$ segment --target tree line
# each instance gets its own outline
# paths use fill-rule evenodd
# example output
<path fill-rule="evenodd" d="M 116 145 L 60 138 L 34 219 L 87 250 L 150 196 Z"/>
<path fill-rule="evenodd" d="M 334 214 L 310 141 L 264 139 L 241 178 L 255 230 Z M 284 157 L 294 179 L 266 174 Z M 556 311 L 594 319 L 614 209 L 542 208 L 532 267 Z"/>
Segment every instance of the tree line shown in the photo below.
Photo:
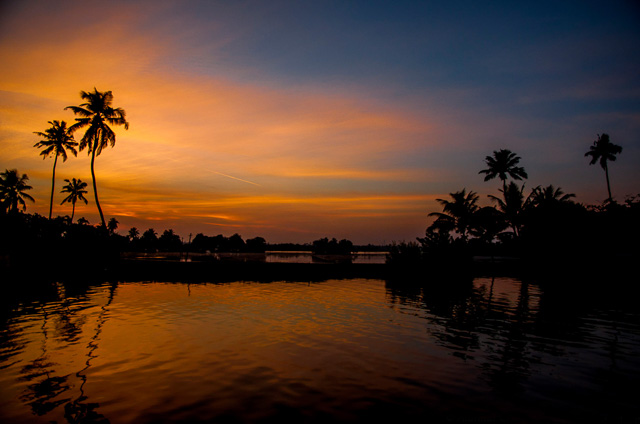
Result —
<path fill-rule="evenodd" d="M 48 121 L 49 128 L 34 133 L 42 139 L 33 146 L 41 149 L 40 154 L 45 159 L 53 156 L 52 180 L 49 213 L 48 218 L 52 219 L 53 206 L 58 158 L 65 162 L 70 154 L 77 156 L 78 151 L 86 150 L 91 157 L 90 168 L 93 186 L 94 198 L 100 216 L 102 229 L 107 230 L 107 224 L 99 200 L 95 170 L 95 160 L 106 147 L 116 145 L 116 135 L 111 126 L 122 126 L 127 130 L 130 124 L 126 119 L 126 112 L 121 108 L 113 107 L 113 95 L 111 91 L 100 92 L 94 87 L 94 91 L 81 91 L 80 98 L 85 101 L 78 106 L 69 106 L 64 109 L 72 111 L 77 117 L 72 125 L 68 126 L 67 122 L 56 120 Z M 17 169 L 7 170 L 0 174 L 0 213 L 13 213 L 26 210 L 26 201 L 36 201 L 26 192 L 33 188 L 27 184 L 28 178 L 26 174 L 20 175 Z M 87 184 L 80 179 L 65 179 L 66 184 L 61 192 L 68 195 L 61 204 L 68 202 L 72 204 L 72 220 L 74 215 L 77 201 L 89 202 L 85 197 Z M 78 143 L 75 139 L 75 132 L 82 129 L 86 130 Z"/>
<path fill-rule="evenodd" d="M 473 255 L 503 255 L 527 257 L 550 257 L 585 258 L 621 255 L 627 255 L 638 250 L 636 241 L 640 235 L 640 195 L 628 197 L 622 205 L 613 199 L 608 172 L 609 162 L 616 161 L 616 155 L 622 152 L 622 147 L 613 144 L 606 133 L 598 136 L 584 156 L 591 157 L 590 165 L 599 163 L 605 172 L 608 196 L 602 205 L 586 206 L 574 201 L 575 195 L 552 185 L 534 187 L 526 194 L 524 183 L 518 184 L 529 176 L 520 164 L 521 157 L 507 149 L 496 150 L 484 160 L 486 168 L 479 171 L 487 182 L 497 178 L 503 183 L 498 195 L 488 194 L 491 206 L 480 206 L 478 193 L 464 189 L 449 194 L 449 198 L 437 200 L 443 210 L 427 214 L 436 219 L 426 229 L 424 237 L 418 237 L 416 242 L 394 244 L 389 255 L 389 262 L 400 264 L 424 262 L 436 263 L 453 259 L 468 258 Z"/>
<path fill-rule="evenodd" d="M 624 234 L 638 235 L 638 197 L 630 197 L 621 205 L 613 199 L 608 167 L 622 151 L 622 147 L 612 143 L 608 134 L 599 134 L 586 153 L 591 165 L 599 163 L 605 174 L 608 199 L 600 206 L 586 206 L 574 201 L 575 195 L 552 185 L 535 187 L 526 193 L 524 184 L 518 184 L 529 177 L 520 163 L 521 158 L 508 149 L 499 149 L 485 159 L 486 168 L 479 171 L 487 182 L 497 178 L 503 183 L 497 194 L 488 196 L 492 206 L 480 206 L 478 193 L 464 189 L 449 194 L 449 198 L 437 200 L 443 210 L 428 214 L 436 219 L 414 243 L 402 243 L 393 247 L 390 259 L 436 257 L 453 252 L 524 252 L 542 248 L 581 251 L 587 246 L 608 246 L 615 252 L 628 244 Z M 74 234 L 88 234 L 99 231 L 122 249 L 144 251 L 180 249 L 183 241 L 170 228 L 159 235 L 151 228 L 141 234 L 137 228 L 131 228 L 126 238 L 115 233 L 118 223 L 116 219 L 106 220 L 99 201 L 94 161 L 106 147 L 115 146 L 116 136 L 112 126 L 130 127 L 124 109 L 113 106 L 113 93 L 109 91 L 100 92 L 94 87 L 94 91 L 80 91 L 81 104 L 64 108 L 76 114 L 75 122 L 69 126 L 64 120 L 51 120 L 46 130 L 33 132 L 41 139 L 33 145 L 44 159 L 53 158 L 50 202 L 48 217 L 50 224 L 43 225 L 38 215 L 26 217 L 27 202 L 36 201 L 28 192 L 31 188 L 27 174 L 19 174 L 18 169 L 8 169 L 0 173 L 0 214 L 5 228 L 12 232 L 11 224 L 28 232 L 57 234 L 68 238 Z M 65 196 L 61 204 L 72 204 L 71 216 L 52 218 L 58 160 L 64 161 L 85 149 L 91 158 L 90 168 L 94 198 L 100 217 L 99 227 L 91 231 L 85 217 L 73 223 L 77 202 L 87 204 L 88 183 L 78 178 L 66 179 L 61 191 Z M 267 243 L 261 236 L 245 241 L 238 235 L 209 237 L 199 233 L 193 241 L 193 248 L 202 251 L 261 251 Z M 311 250 L 317 253 L 339 253 L 351 251 L 353 247 L 350 241 L 324 238 L 314 241 Z M 74 139 L 78 130 L 84 130 L 79 142 Z M 23 219 L 14 219 L 18 215 L 24 215 Z"/>

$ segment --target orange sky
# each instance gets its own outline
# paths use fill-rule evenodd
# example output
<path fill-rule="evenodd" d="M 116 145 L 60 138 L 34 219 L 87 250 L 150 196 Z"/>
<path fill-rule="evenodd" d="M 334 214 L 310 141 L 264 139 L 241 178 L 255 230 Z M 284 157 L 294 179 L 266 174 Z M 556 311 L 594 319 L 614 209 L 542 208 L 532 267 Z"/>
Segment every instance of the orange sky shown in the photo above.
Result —
<path fill-rule="evenodd" d="M 257 68 L 234 48 L 256 29 L 245 21 L 234 25 L 210 15 L 205 25 L 195 12 L 174 2 L 115 2 L 116 7 L 62 1 L 59 7 L 37 2 L 9 2 L 0 21 L 0 168 L 28 173 L 36 201 L 27 210 L 47 215 L 52 159 L 43 160 L 33 146 L 39 139 L 32 132 L 45 130 L 50 119 L 73 121 L 74 115 L 63 107 L 80 103 L 79 90 L 113 90 L 115 106 L 125 108 L 131 129 L 115 128 L 118 142 L 95 160 L 100 198 L 106 216 L 120 220 L 120 233 L 135 225 L 141 230 L 173 228 L 183 237 L 200 232 L 210 235 L 240 233 L 244 238 L 262 236 L 271 242 L 310 242 L 319 237 L 349 238 L 357 243 L 378 243 L 412 239 L 423 234 L 429 212 L 439 209 L 434 199 L 465 187 L 492 194 L 500 184 L 484 184 L 477 172 L 484 167 L 482 159 L 494 149 L 508 147 L 520 154 L 532 180 L 530 186 L 553 183 L 582 196 L 583 201 L 603 200 L 605 194 L 570 185 L 575 180 L 601 189 L 600 172 L 587 166 L 577 149 L 586 150 L 600 128 L 581 128 L 567 146 L 554 143 L 548 134 L 544 142 L 558 154 L 550 158 L 531 145 L 537 140 L 525 129 L 545 124 L 543 118 L 530 117 L 523 128 L 524 117 L 504 115 L 464 101 L 478 89 L 466 86 L 430 89 L 428 95 L 404 87 L 399 74 L 382 72 L 366 78 L 284 76 L 272 71 L 269 63 Z M 54 214 L 71 214 L 70 206 L 60 206 L 63 179 L 75 177 L 91 183 L 87 151 L 58 165 Z M 78 205 L 76 216 L 99 222 L 91 191 L 88 206 Z M 565 174 L 569 155 L 582 174 L 577 177 Z M 576 130 L 564 122 L 558 125 L 555 137 Z M 538 162 L 545 174 L 529 166 Z M 638 126 L 637 114 L 628 118 Z"/>

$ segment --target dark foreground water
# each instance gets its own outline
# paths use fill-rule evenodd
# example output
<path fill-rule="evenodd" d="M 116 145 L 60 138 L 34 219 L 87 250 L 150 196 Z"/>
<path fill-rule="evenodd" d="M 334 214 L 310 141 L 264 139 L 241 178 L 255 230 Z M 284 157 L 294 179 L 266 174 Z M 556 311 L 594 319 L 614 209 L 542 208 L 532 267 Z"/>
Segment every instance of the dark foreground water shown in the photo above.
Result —
<path fill-rule="evenodd" d="M 445 281 L 423 287 L 372 280 L 334 280 L 317 283 L 296 282 L 201 284 L 129 282 L 83 287 L 58 284 L 26 301 L 10 303 L 0 318 L 0 423 L 285 422 L 346 422 L 384 420 L 423 422 L 640 422 L 640 317 L 634 301 L 612 302 L 591 296 L 541 291 L 536 284 L 509 278 L 482 278 L 451 284 Z"/>

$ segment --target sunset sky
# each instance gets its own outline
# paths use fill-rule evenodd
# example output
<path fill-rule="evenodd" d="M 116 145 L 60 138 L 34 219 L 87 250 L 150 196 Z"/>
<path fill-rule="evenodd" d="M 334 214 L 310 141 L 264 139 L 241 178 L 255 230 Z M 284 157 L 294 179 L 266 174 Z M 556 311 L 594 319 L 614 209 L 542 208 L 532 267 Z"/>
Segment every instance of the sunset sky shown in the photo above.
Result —
<path fill-rule="evenodd" d="M 81 104 L 80 90 L 112 90 L 115 106 L 126 110 L 131 129 L 116 127 L 117 143 L 95 159 L 100 200 L 107 218 L 116 217 L 123 235 L 132 226 L 162 230 L 172 228 L 186 240 L 189 234 L 263 236 L 270 242 L 310 242 L 320 237 L 347 238 L 359 244 L 415 240 L 430 223 L 427 213 L 441 210 L 435 199 L 464 188 L 479 192 L 482 204 L 490 204 L 487 194 L 499 194 L 500 181 L 483 182 L 484 157 L 503 147 L 516 152 L 529 175 L 526 188 L 552 184 L 576 195 L 579 202 L 592 205 L 607 198 L 604 171 L 583 155 L 600 132 L 624 149 L 609 171 L 615 199 L 640 193 L 640 4 L 635 1 L 489 1 L 100 1 L 19 1 L 0 2 L 0 170 L 16 168 L 29 176 L 35 201 L 26 211 L 48 215 L 53 158 L 43 160 L 33 145 L 40 139 L 32 132 L 46 130 L 48 120 L 74 121 L 74 114 L 63 107 Z M 91 185 L 90 158 L 85 151 L 58 165 L 54 215 L 71 214 L 71 206 L 61 206 L 63 178 L 80 178 Z M 89 205 L 78 204 L 76 216 L 99 222 L 92 191 L 88 192 Z"/>

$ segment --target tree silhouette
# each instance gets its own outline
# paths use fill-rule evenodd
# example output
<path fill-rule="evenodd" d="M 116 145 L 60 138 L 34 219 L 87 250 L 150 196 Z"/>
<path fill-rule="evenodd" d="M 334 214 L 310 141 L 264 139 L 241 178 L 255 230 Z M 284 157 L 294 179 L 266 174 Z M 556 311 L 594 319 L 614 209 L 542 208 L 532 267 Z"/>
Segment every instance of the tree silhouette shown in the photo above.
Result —
<path fill-rule="evenodd" d="M 504 215 L 493 207 L 489 206 L 481 208 L 474 213 L 473 220 L 473 224 L 470 229 L 470 233 L 481 241 L 490 245 L 498 234 L 505 230 L 507 226 L 507 224 L 504 219 Z"/>
<path fill-rule="evenodd" d="M 109 233 L 113 235 L 117 229 L 118 228 L 119 220 L 118 222 L 116 218 L 111 218 L 108 223 L 107 226 Z"/>
<path fill-rule="evenodd" d="M 156 249 L 158 241 L 157 232 L 152 228 L 147 229 L 142 235 L 140 239 L 140 243 L 143 249 L 147 251 L 152 251 Z"/>
<path fill-rule="evenodd" d="M 163 234 L 158 238 L 158 246 L 160 250 L 167 251 L 177 251 L 181 250 L 182 244 L 180 236 L 175 233 L 172 228 L 167 230 L 164 230 Z"/>
<path fill-rule="evenodd" d="M 460 235 L 463 241 L 467 242 L 467 233 L 473 221 L 473 215 L 478 209 L 477 203 L 478 199 L 478 195 L 472 191 L 466 194 L 466 189 L 449 194 L 453 200 L 451 201 L 444 199 L 436 199 L 443 207 L 443 212 L 434 212 L 429 214 L 429 216 L 436 216 L 438 221 L 450 224 Z"/>
<path fill-rule="evenodd" d="M 95 157 L 101 154 L 102 150 L 109 145 L 114 146 L 116 141 L 116 135 L 109 125 L 123 125 L 127 130 L 130 124 L 125 120 L 126 114 L 122 108 L 112 108 L 113 96 L 112 91 L 99 92 L 94 86 L 94 92 L 89 92 L 81 91 L 80 95 L 82 99 L 87 101 L 79 106 L 69 106 L 64 109 L 71 109 L 75 114 L 80 116 L 70 128 L 73 131 L 86 127 L 86 131 L 80 142 L 79 147 L 80 151 L 86 148 L 91 156 L 91 170 L 95 200 L 100 216 L 103 228 L 106 228 L 106 222 L 99 202 L 94 167 Z"/>
<path fill-rule="evenodd" d="M 608 199 L 611 203 L 612 199 L 608 170 L 608 161 L 616 161 L 616 155 L 622 153 L 622 147 L 614 144 L 610 142 L 610 139 L 608 134 L 603 133 L 602 135 L 598 135 L 597 141 L 594 141 L 589 151 L 585 153 L 585 156 L 591 156 L 590 166 L 594 164 L 599 160 L 601 167 L 605 170 L 608 194 Z"/>
<path fill-rule="evenodd" d="M 497 209 L 502 213 L 505 219 L 514 230 L 514 234 L 517 238 L 520 233 L 521 220 L 522 214 L 527 206 L 529 205 L 530 200 L 528 197 L 526 200 L 523 193 L 524 189 L 524 184 L 521 188 L 514 182 L 510 182 L 510 183 L 505 190 L 498 190 L 504 194 L 502 198 L 491 195 L 487 196 L 497 203 L 498 207 Z"/>
<path fill-rule="evenodd" d="M 15 214 L 18 210 L 18 205 L 22 205 L 22 211 L 26 210 L 26 204 L 25 199 L 35 202 L 32 196 L 24 192 L 33 188 L 26 183 L 29 179 L 25 173 L 20 177 L 16 168 L 11 170 L 5 170 L 5 172 L 0 173 L 0 201 L 2 205 L 2 209 Z"/>
<path fill-rule="evenodd" d="M 64 163 L 67 159 L 67 150 L 77 157 L 77 152 L 75 148 L 79 144 L 74 140 L 72 128 L 67 128 L 67 122 L 54 120 L 48 122 L 52 126 L 43 132 L 33 132 L 37 135 L 44 138 L 33 146 L 44 149 L 40 153 L 44 160 L 52 154 L 54 155 L 51 196 L 50 202 L 49 219 L 52 217 L 52 209 L 55 186 L 55 174 L 58 157 L 61 156 Z"/>
<path fill-rule="evenodd" d="M 556 188 L 552 185 L 545 187 L 537 186 L 539 187 L 534 188 L 530 196 L 531 203 L 536 206 L 549 206 L 554 204 L 571 202 L 571 198 L 575 198 L 575 194 L 571 193 L 564 193 L 560 187 Z"/>
<path fill-rule="evenodd" d="M 503 182 L 503 189 L 505 192 L 507 188 L 506 183 L 507 178 L 510 177 L 516 180 L 528 179 L 528 176 L 523 167 L 517 166 L 521 158 L 514 153 L 507 149 L 502 149 L 493 152 L 493 156 L 486 156 L 485 162 L 489 168 L 479 171 L 480 174 L 486 174 L 483 181 L 488 181 L 497 177 Z"/>
<path fill-rule="evenodd" d="M 138 239 L 140 234 L 139 230 L 135 227 L 131 227 L 128 232 L 128 237 L 129 237 L 131 241 L 137 240 Z"/>
<path fill-rule="evenodd" d="M 86 188 L 88 184 L 79 179 L 74 178 L 71 181 L 68 179 L 63 180 L 68 183 L 61 191 L 61 193 L 69 193 L 69 195 L 62 201 L 61 205 L 67 202 L 72 203 L 72 209 L 71 222 L 73 222 L 73 218 L 75 213 L 75 207 L 77 200 L 83 200 L 87 205 L 88 201 L 84 196 L 87 192 Z"/>

